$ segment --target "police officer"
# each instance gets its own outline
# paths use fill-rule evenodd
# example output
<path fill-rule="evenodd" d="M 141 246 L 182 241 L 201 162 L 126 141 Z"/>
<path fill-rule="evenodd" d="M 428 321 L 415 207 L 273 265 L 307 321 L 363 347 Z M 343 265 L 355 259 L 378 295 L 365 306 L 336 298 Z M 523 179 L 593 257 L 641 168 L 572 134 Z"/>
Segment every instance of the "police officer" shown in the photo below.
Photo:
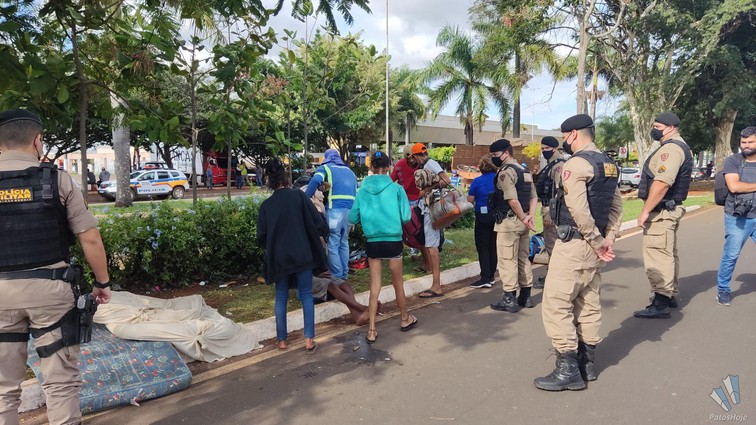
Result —
<path fill-rule="evenodd" d="M 634 312 L 634 316 L 640 318 L 670 318 L 670 308 L 677 307 L 676 295 L 678 294 L 679 262 L 677 247 L 677 232 L 680 221 L 685 213 L 682 203 L 687 197 L 693 165 L 693 160 L 690 148 L 679 134 L 680 119 L 672 112 L 665 112 L 656 117 L 651 134 L 653 139 L 661 142 L 661 146 L 650 155 L 644 165 L 638 189 L 638 197 L 644 200 L 644 206 L 638 218 L 638 225 L 644 228 L 643 243 L 644 268 L 654 294 L 650 305 L 642 310 Z"/>
<path fill-rule="evenodd" d="M 556 227 L 550 216 L 550 203 L 556 193 L 556 188 L 561 184 L 561 178 L 562 166 L 565 161 L 564 157 L 559 150 L 559 144 L 556 138 L 549 136 L 545 136 L 541 142 L 541 151 L 542 155 L 548 164 L 539 172 L 536 187 L 537 194 L 542 206 L 541 210 L 543 226 L 543 234 L 545 245 L 545 249 L 550 259 L 557 238 Z M 544 288 L 545 276 L 537 279 L 533 286 L 536 288 Z"/>
<path fill-rule="evenodd" d="M 68 266 L 70 244 L 78 237 L 85 256 L 93 271 L 96 281 L 92 293 L 97 303 L 107 303 L 110 299 L 109 281 L 105 252 L 96 221 L 70 176 L 53 165 L 39 162 L 42 152 L 42 122 L 37 115 L 26 110 L 16 109 L 0 113 L 0 216 L 0 294 L 0 420 L 0 424 L 19 424 L 20 385 L 26 375 L 27 343 L 31 332 L 40 359 L 47 402 L 48 419 L 51 424 L 80 424 L 79 392 L 81 385 L 78 365 L 79 349 L 77 337 L 72 343 L 70 335 L 79 326 L 74 301 L 75 269 Z"/>
<path fill-rule="evenodd" d="M 557 353 L 556 367 L 549 375 L 535 379 L 534 383 L 537 388 L 550 391 L 585 389 L 585 380 L 591 381 L 597 378 L 593 365 L 595 348 L 601 340 L 599 333 L 601 314 L 599 293 L 601 281 L 599 269 L 607 262 L 614 259 L 613 242 L 621 224 L 622 202 L 617 184 L 619 173 L 614 161 L 599 150 L 594 143 L 594 123 L 588 115 L 578 114 L 564 121 L 561 126 L 565 152 L 573 156 L 565 162 L 562 172 L 562 179 L 551 215 L 557 226 L 559 240 L 555 244 L 543 293 L 542 316 L 545 329 Z"/>
<path fill-rule="evenodd" d="M 534 217 L 538 201 L 531 173 L 513 158 L 513 149 L 508 139 L 498 139 L 488 148 L 492 154 L 492 161 L 499 169 L 495 178 L 495 191 L 491 194 L 493 198 L 493 212 L 496 223 L 494 227 L 498 260 L 498 270 L 503 285 L 504 295 L 501 301 L 490 306 L 493 310 L 515 313 L 522 307 L 530 308 L 534 306 L 530 295 L 533 281 L 531 265 L 529 260 L 530 230 L 536 231 Z M 517 297 L 518 286 L 521 292 Z"/>

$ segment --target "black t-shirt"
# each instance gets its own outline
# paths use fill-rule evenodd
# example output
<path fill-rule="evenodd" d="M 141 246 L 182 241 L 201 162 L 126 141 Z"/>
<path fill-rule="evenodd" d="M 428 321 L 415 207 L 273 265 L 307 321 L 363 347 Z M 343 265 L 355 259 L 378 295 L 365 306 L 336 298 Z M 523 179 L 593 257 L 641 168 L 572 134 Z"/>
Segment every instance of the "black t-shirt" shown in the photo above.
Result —
<path fill-rule="evenodd" d="M 756 183 L 756 162 L 744 162 L 744 157 L 740 154 L 736 154 L 726 158 L 723 167 L 723 174 L 739 174 L 742 163 L 744 169 L 740 175 L 740 181 L 748 183 Z M 756 192 L 749 192 L 751 193 L 730 194 L 727 199 L 725 206 L 725 213 L 733 216 L 736 199 L 742 202 L 746 202 L 750 201 L 753 206 L 747 216 L 749 218 L 756 218 Z"/>

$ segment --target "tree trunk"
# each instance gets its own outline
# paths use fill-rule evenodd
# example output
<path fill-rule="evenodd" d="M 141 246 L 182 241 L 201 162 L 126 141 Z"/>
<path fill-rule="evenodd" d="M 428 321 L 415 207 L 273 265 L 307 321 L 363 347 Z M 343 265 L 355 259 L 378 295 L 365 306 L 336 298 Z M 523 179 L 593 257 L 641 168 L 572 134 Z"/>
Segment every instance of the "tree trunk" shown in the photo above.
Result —
<path fill-rule="evenodd" d="M 81 163 L 79 169 L 81 177 L 81 189 L 84 199 L 88 200 L 88 191 L 89 187 L 87 175 L 87 155 L 86 132 L 86 121 L 88 114 L 88 84 L 85 77 L 78 48 L 78 27 L 74 24 L 71 28 L 72 53 L 75 65 L 77 77 L 79 81 L 79 140 L 81 156 Z"/>
<path fill-rule="evenodd" d="M 582 114 L 586 112 L 585 74 L 585 69 L 589 37 L 587 30 L 587 19 L 585 16 L 581 16 L 578 33 L 579 39 L 579 45 L 577 69 L 577 81 L 576 85 L 577 93 L 577 113 Z"/>
<path fill-rule="evenodd" d="M 519 94 L 514 98 L 513 113 L 513 138 L 521 138 L 521 95 Z M 515 49 L 515 73 L 518 79 L 518 84 L 521 84 L 522 79 L 520 79 L 522 71 L 522 67 L 519 49 Z M 520 92 L 522 91 L 522 87 L 520 87 Z M 501 120 L 505 119 L 503 116 Z"/>
<path fill-rule="evenodd" d="M 720 118 L 716 126 L 715 164 L 718 171 L 722 169 L 724 160 L 729 156 L 733 154 L 731 143 L 731 138 L 734 125 L 738 112 L 737 110 L 726 110 Z"/>
<path fill-rule="evenodd" d="M 466 122 L 465 125 L 464 132 L 466 145 L 472 146 L 474 141 L 473 140 L 473 133 L 474 129 L 472 124 L 470 122 Z"/>
<path fill-rule="evenodd" d="M 405 129 L 406 127 L 405 136 L 405 146 L 409 145 L 410 141 L 410 123 L 409 116 L 406 116 L 405 119 Z"/>
<path fill-rule="evenodd" d="M 111 106 L 114 111 L 114 116 L 112 124 L 112 137 L 115 160 L 115 178 L 117 187 L 115 207 L 127 207 L 132 205 L 133 201 L 131 190 L 129 186 L 129 178 L 131 170 L 130 163 L 130 128 L 124 124 L 125 116 L 121 110 L 124 106 L 123 101 L 114 94 L 111 93 Z"/>

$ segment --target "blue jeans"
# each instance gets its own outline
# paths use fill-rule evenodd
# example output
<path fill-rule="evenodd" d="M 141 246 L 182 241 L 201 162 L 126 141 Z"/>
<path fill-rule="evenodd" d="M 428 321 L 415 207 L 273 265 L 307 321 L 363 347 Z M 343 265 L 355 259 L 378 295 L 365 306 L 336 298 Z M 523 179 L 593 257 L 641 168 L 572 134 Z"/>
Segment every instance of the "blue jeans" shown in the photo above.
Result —
<path fill-rule="evenodd" d="M 326 211 L 327 222 L 329 229 L 328 252 L 328 266 L 332 276 L 338 278 L 345 280 L 347 279 L 349 270 L 349 244 L 348 240 L 349 228 L 349 220 L 348 218 L 350 210 L 346 209 L 331 209 Z"/>
<path fill-rule="evenodd" d="M 314 316 L 314 304 L 312 292 L 312 283 L 313 279 L 312 270 L 307 270 L 282 279 L 276 283 L 275 311 L 277 339 L 282 341 L 287 339 L 288 334 L 287 327 L 287 306 L 289 294 L 289 278 L 296 279 L 298 297 L 303 306 L 304 322 L 304 338 L 314 338 L 315 329 Z"/>
<path fill-rule="evenodd" d="M 718 283 L 718 290 L 729 291 L 733 272 L 742 249 L 749 236 L 756 244 L 756 218 L 752 218 L 738 217 L 727 214 L 724 215 L 725 224 L 725 241 L 723 253 L 717 277 Z"/>

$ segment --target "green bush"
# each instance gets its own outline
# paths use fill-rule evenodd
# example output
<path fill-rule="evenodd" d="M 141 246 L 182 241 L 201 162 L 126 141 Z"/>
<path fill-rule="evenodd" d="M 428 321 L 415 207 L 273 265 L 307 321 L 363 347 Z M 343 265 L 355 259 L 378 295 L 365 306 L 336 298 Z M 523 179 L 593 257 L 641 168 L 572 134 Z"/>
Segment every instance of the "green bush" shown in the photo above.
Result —
<path fill-rule="evenodd" d="M 263 197 L 224 199 L 210 202 L 199 201 L 196 209 L 177 208 L 166 202 L 151 204 L 151 211 L 135 213 L 119 213 L 115 211 L 103 211 L 107 214 L 101 218 L 99 228 L 106 250 L 111 281 L 124 289 L 144 283 L 174 286 L 181 286 L 197 280 L 219 280 L 231 276 L 255 273 L 261 271 L 263 250 L 256 243 L 256 223 L 259 207 Z M 74 249 L 74 256 L 84 258 L 78 244 Z M 88 280 L 92 281 L 91 271 L 86 267 Z"/>

